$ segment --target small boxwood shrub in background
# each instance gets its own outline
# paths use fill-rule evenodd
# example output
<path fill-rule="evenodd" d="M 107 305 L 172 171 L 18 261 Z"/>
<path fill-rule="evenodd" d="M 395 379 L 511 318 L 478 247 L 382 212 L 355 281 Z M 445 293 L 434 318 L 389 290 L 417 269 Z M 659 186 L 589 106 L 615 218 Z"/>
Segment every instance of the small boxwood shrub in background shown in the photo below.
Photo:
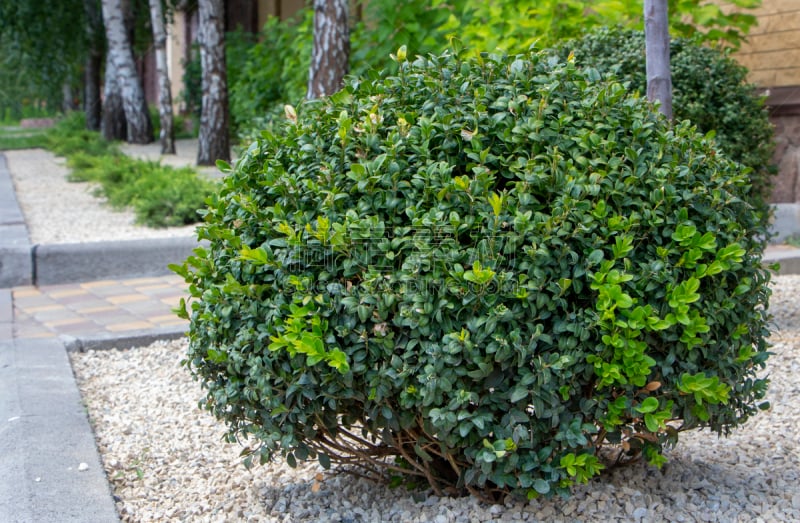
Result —
<path fill-rule="evenodd" d="M 65 156 L 70 169 L 69 180 L 77 182 L 94 182 L 98 184 L 96 194 L 107 199 L 109 205 L 115 209 L 131 208 L 135 213 L 137 222 L 152 228 L 189 225 L 200 221 L 198 210 L 204 206 L 205 199 L 215 190 L 216 183 L 202 177 L 191 167 L 175 168 L 155 162 L 143 161 L 129 157 L 122 153 L 117 143 L 104 140 L 99 133 L 85 130 L 84 116 L 80 113 L 72 113 L 61 120 L 47 132 L 46 140 L 47 148 L 58 155 Z"/>
<path fill-rule="evenodd" d="M 181 313 L 191 318 L 187 366 L 208 391 L 203 404 L 228 425 L 230 441 L 254 440 L 248 459 L 281 456 L 291 465 L 308 458 L 431 487 L 436 493 L 467 492 L 496 501 L 509 492 L 530 497 L 561 493 L 599 473 L 608 459 L 623 460 L 642 455 L 656 466 L 665 461 L 661 451 L 677 442 L 679 431 L 704 427 L 725 434 L 762 408 L 767 381 L 755 375 L 767 359 L 768 272 L 761 267 L 763 223 L 745 199 L 748 182 L 742 167 L 722 156 L 686 123 L 671 125 L 619 84 L 601 81 L 596 74 L 536 53 L 513 57 L 489 55 L 468 59 L 450 54 L 407 61 L 401 48 L 399 74 L 368 81 L 353 80 L 333 97 L 286 110 L 288 122 L 281 135 L 268 133 L 245 152 L 210 202 L 198 235 L 211 243 L 174 269 L 185 277 L 195 301 Z"/>
<path fill-rule="evenodd" d="M 736 62 L 724 51 L 708 47 L 684 38 L 671 40 L 670 49 L 670 62 L 673 90 L 673 118 L 678 121 L 688 119 L 703 133 L 714 132 L 717 145 L 728 156 L 753 170 L 749 177 L 753 188 L 748 198 L 765 218 L 770 217 L 768 200 L 772 176 L 776 169 L 770 165 L 774 148 L 773 130 L 763 98 L 757 95 L 755 86 L 746 82 L 747 69 Z M 616 28 L 601 28 L 557 47 L 559 56 L 564 60 L 572 52 L 578 65 L 597 69 L 601 75 L 611 74 L 616 81 L 629 84 L 629 89 L 646 94 L 645 38 L 643 32 Z"/>

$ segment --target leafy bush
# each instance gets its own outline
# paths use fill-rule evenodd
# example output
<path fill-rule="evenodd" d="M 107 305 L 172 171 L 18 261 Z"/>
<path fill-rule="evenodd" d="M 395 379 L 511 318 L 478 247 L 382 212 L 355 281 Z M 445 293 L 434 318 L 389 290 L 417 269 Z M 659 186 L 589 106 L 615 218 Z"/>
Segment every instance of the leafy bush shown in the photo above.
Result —
<path fill-rule="evenodd" d="M 718 147 L 732 159 L 754 169 L 749 178 L 754 188 L 748 198 L 765 218 L 769 216 L 768 200 L 772 176 L 776 170 L 770 166 L 774 146 L 773 131 L 763 99 L 757 95 L 755 87 L 746 81 L 747 70 L 732 59 L 723 51 L 706 47 L 685 39 L 673 39 L 670 46 L 673 93 L 673 113 L 676 120 L 689 119 L 702 133 L 715 132 Z M 616 81 L 629 83 L 630 89 L 646 94 L 645 44 L 643 32 L 605 28 L 559 46 L 558 53 L 564 59 L 572 51 L 578 65 L 595 68 L 602 74 L 611 74 Z"/>
<path fill-rule="evenodd" d="M 190 343 L 186 365 L 207 390 L 205 406 L 228 425 L 229 441 L 254 440 L 248 460 L 283 456 L 290 465 L 308 459 L 431 486 L 438 493 L 467 491 L 497 501 L 507 492 L 532 497 L 562 493 L 602 471 L 605 459 L 631 459 L 639 454 L 659 466 L 664 448 L 677 442 L 679 431 L 703 427 L 725 434 L 755 413 L 768 383 L 755 375 L 767 359 L 768 272 L 761 267 L 763 223 L 743 198 L 748 183 L 740 166 L 717 154 L 710 143 L 685 123 L 672 126 L 640 99 L 627 97 L 625 87 L 535 53 L 514 57 L 486 55 L 471 60 L 448 54 L 407 62 L 399 51 L 400 73 L 371 81 L 353 80 L 337 95 L 285 111 L 289 120 L 282 134 L 268 134 L 248 148 L 210 202 L 198 235 L 211 243 L 174 269 L 187 279 L 192 293 Z"/>

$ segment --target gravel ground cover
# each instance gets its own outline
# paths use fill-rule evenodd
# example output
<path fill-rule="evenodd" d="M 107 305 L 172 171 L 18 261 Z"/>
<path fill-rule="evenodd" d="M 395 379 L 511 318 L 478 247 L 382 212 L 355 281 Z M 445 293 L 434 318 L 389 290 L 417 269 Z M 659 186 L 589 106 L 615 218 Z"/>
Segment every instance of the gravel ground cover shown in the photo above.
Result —
<path fill-rule="evenodd" d="M 64 160 L 43 149 L 3 151 L 7 159 L 18 202 L 25 218 L 31 242 L 37 244 L 77 243 L 112 240 L 194 236 L 194 226 L 163 228 L 156 229 L 137 225 L 133 211 L 115 211 L 105 204 L 104 200 L 93 195 L 95 184 L 67 182 L 68 170 Z"/>
<path fill-rule="evenodd" d="M 777 329 L 772 338 L 773 352 L 767 371 L 772 380 L 768 396 L 772 409 L 759 414 L 726 439 L 703 430 L 682 434 L 680 444 L 668 454 L 669 462 L 660 470 L 638 463 L 619 468 L 587 485 L 576 488 L 571 498 L 526 502 L 509 500 L 505 505 L 490 506 L 468 498 L 439 498 L 429 493 L 389 488 L 347 475 L 326 472 L 313 462 L 291 469 L 280 461 L 246 471 L 239 456 L 241 446 L 223 443 L 223 426 L 196 406 L 203 392 L 180 364 L 186 349 L 186 341 L 158 342 L 148 347 L 72 354 L 72 361 L 123 521 L 237 521 L 366 523 L 371 522 L 423 522 L 614 521 L 745 522 L 800 521 L 800 410 L 800 308 L 797 303 L 800 276 L 776 276 L 771 306 Z"/>

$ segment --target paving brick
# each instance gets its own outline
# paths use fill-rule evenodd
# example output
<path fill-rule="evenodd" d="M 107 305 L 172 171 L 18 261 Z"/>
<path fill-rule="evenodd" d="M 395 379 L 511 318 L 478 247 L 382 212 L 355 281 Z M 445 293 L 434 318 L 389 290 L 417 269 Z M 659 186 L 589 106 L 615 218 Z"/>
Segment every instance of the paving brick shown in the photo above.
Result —
<path fill-rule="evenodd" d="M 116 311 L 120 309 L 117 306 L 109 304 L 106 302 L 101 302 L 96 306 L 88 307 L 81 309 L 74 307 L 70 307 L 78 313 L 84 315 L 95 315 L 112 311 Z"/>
<path fill-rule="evenodd" d="M 43 322 L 46 327 L 53 329 L 64 326 L 72 325 L 82 323 L 86 323 L 86 319 L 81 317 L 76 317 L 60 319 L 51 321 L 47 321 Z"/>
<path fill-rule="evenodd" d="M 88 295 L 89 291 L 85 289 L 81 288 L 75 289 L 67 289 L 51 292 L 47 294 L 52 298 L 59 300 L 64 298 L 73 297 L 82 297 Z"/>
<path fill-rule="evenodd" d="M 25 298 L 33 296 L 38 296 L 42 294 L 38 288 L 32 287 L 18 287 L 13 289 L 13 293 L 15 298 Z"/>
<path fill-rule="evenodd" d="M 23 297 L 19 298 L 15 293 L 13 297 L 15 307 L 21 308 L 38 307 L 56 304 L 56 301 L 45 295 Z"/>
<path fill-rule="evenodd" d="M 66 334 L 76 336 L 81 335 L 85 335 L 102 331 L 102 327 L 94 322 L 83 318 L 79 323 L 75 323 L 60 325 L 57 328 L 59 334 Z"/>
<path fill-rule="evenodd" d="M 120 323 L 107 325 L 106 329 L 111 332 L 133 331 L 137 330 L 152 329 L 156 327 L 151 323 L 143 321 L 132 321 L 134 322 Z"/>
<path fill-rule="evenodd" d="M 60 304 L 56 303 L 48 305 L 30 307 L 19 307 L 24 311 L 30 314 L 38 316 L 39 315 L 46 315 L 49 313 L 51 313 L 65 310 L 65 307 Z"/>
<path fill-rule="evenodd" d="M 120 282 L 115 280 L 99 280 L 101 281 L 96 281 L 81 283 L 80 287 L 87 289 L 92 289 L 92 290 L 100 288 L 109 287 L 116 287 L 120 285 Z"/>
<path fill-rule="evenodd" d="M 119 305 L 134 302 L 145 301 L 149 298 L 140 294 L 125 294 L 127 295 L 115 296 L 111 296 L 106 299 L 112 304 Z"/>
<path fill-rule="evenodd" d="M 158 277 L 147 277 L 145 278 L 138 278 L 123 280 L 124 285 L 129 286 L 138 286 L 152 284 L 156 284 L 164 281 L 164 278 Z"/>

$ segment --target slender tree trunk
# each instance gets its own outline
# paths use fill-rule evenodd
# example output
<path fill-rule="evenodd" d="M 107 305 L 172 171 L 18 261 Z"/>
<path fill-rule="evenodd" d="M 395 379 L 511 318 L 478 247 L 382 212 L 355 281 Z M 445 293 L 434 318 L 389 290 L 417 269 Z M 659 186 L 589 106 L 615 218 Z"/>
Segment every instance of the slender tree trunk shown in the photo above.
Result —
<path fill-rule="evenodd" d="M 84 0 L 84 6 L 87 22 L 87 38 L 89 47 L 85 63 L 84 74 L 84 108 L 86 119 L 86 126 L 88 130 L 97 131 L 101 129 L 101 97 L 102 39 L 102 23 L 100 9 L 100 4 L 98 0 Z"/>
<path fill-rule="evenodd" d="M 134 61 L 129 39 L 127 35 L 120 0 L 102 0 L 102 10 L 108 44 L 108 56 L 117 77 L 116 82 L 121 96 L 127 122 L 127 140 L 131 143 L 149 143 L 153 141 L 153 130 L 143 90 L 140 83 Z"/>
<path fill-rule="evenodd" d="M 107 54 L 106 61 L 104 91 L 104 98 L 102 108 L 101 132 L 103 137 L 107 140 L 112 141 L 118 140 L 123 141 L 127 140 L 127 131 L 128 127 L 122 99 L 117 83 L 118 76 L 113 63 Z"/>
<path fill-rule="evenodd" d="M 198 165 L 213 165 L 217 159 L 230 161 L 230 144 L 228 134 L 228 126 L 229 122 L 224 33 L 224 8 L 222 0 L 199 0 L 199 35 L 202 75 L 202 97 L 198 154 L 197 161 Z"/>
<path fill-rule="evenodd" d="M 167 39 L 164 24 L 164 18 L 161 5 L 161 0 L 149 0 L 151 19 L 153 29 L 154 45 L 159 90 L 158 94 L 161 150 L 161 154 L 175 154 L 175 134 L 173 124 L 172 102 L 169 76 L 167 67 L 166 44 Z"/>
<path fill-rule="evenodd" d="M 314 0 L 314 37 L 312 55 L 309 76 L 307 98 L 312 99 L 335 93 L 342 87 L 344 77 L 348 71 L 348 67 L 350 47 L 348 15 L 348 0 Z"/>
<path fill-rule="evenodd" d="M 647 97 L 651 102 L 660 101 L 660 112 L 665 115 L 668 119 L 672 119 L 672 89 L 670 67 L 670 45 L 668 11 L 668 0 L 644 0 L 644 7 L 646 54 Z"/>

